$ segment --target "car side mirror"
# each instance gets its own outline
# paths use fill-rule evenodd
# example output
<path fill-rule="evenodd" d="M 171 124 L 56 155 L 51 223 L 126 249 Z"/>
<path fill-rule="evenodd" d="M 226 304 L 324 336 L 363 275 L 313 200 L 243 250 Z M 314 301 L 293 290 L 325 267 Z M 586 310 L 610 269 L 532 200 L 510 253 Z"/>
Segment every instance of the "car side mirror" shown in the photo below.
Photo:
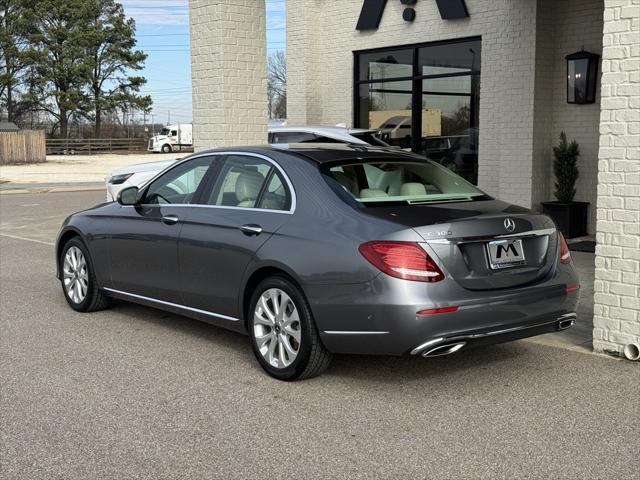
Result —
<path fill-rule="evenodd" d="M 117 196 L 117 201 L 120 205 L 127 206 L 132 206 L 138 204 L 138 187 L 132 186 L 121 190 Z"/>

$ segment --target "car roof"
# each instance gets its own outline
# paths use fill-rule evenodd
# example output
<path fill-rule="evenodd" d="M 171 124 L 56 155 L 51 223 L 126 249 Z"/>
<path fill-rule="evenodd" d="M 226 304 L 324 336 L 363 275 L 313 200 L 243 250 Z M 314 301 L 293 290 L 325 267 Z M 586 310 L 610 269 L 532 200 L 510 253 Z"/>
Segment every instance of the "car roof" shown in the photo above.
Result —
<path fill-rule="evenodd" d="M 424 157 L 400 150 L 363 144 L 311 143 L 302 143 L 300 144 L 281 144 L 247 147 L 228 147 L 209 150 L 211 152 L 228 152 L 239 153 L 244 152 L 262 154 L 268 156 L 273 153 L 284 152 L 318 163 L 338 162 L 357 159 L 361 160 L 385 158 L 390 161 L 414 160 L 427 161 Z M 198 152 L 202 154 L 207 152 Z"/>

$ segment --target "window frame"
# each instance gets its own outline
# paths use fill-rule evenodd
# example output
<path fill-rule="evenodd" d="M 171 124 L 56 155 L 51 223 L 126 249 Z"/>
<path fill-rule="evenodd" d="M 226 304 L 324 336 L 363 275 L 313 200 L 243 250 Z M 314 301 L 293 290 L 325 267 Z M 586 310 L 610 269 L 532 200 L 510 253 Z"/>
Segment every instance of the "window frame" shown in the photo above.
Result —
<path fill-rule="evenodd" d="M 187 162 L 203 157 L 214 157 L 208 171 L 207 172 L 200 183 L 196 192 L 191 200 L 191 203 L 183 204 L 141 204 L 141 206 L 150 207 L 159 207 L 166 206 L 223 209 L 247 211 L 255 211 L 271 213 L 290 214 L 294 214 L 297 206 L 297 197 L 295 189 L 289 177 L 277 161 L 265 155 L 253 152 L 231 151 L 223 151 L 219 152 L 208 152 L 189 157 L 177 162 L 171 166 L 159 173 L 147 182 L 140 190 L 140 198 L 144 198 L 147 190 L 151 184 L 170 171 Z M 287 189 L 290 200 L 290 208 L 287 210 L 277 210 L 252 207 L 223 206 L 211 205 L 200 203 L 211 191 L 220 173 L 224 161 L 228 155 L 239 155 L 253 157 L 262 159 L 271 164 L 273 168 L 277 170 L 284 181 L 283 186 Z"/>
<path fill-rule="evenodd" d="M 353 125 L 358 128 L 371 128 L 361 124 L 360 86 L 365 85 L 371 85 L 407 81 L 411 81 L 411 90 L 407 93 L 411 95 L 411 151 L 415 153 L 420 151 L 422 135 L 422 115 L 421 115 L 423 95 L 431 93 L 423 90 L 423 80 L 467 76 L 471 78 L 470 98 L 471 118 L 471 129 L 479 127 L 479 113 L 473 99 L 474 91 L 479 98 L 479 85 L 481 73 L 481 62 L 479 69 L 471 69 L 467 71 L 425 75 L 420 70 L 420 53 L 422 48 L 452 45 L 459 43 L 474 42 L 480 42 L 480 53 L 482 49 L 482 36 L 476 36 L 467 37 L 441 41 L 416 43 L 353 51 L 353 82 L 352 97 L 353 107 L 352 111 L 353 117 Z M 361 70 L 360 65 L 360 59 L 362 55 L 399 51 L 403 50 L 411 51 L 413 60 L 411 76 L 374 79 L 360 79 Z M 441 95 L 449 95 L 449 93 L 437 93 Z"/>

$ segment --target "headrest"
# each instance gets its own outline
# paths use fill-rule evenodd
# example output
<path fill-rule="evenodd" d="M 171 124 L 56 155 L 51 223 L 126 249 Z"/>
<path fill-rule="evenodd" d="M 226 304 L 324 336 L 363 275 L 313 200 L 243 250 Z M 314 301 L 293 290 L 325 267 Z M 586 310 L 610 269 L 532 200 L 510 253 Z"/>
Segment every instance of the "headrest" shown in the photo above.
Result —
<path fill-rule="evenodd" d="M 411 182 L 409 183 L 403 183 L 400 188 L 400 196 L 425 195 L 426 193 L 426 189 L 423 183 Z"/>
<path fill-rule="evenodd" d="M 382 190 L 376 189 L 365 188 L 360 191 L 360 198 L 371 198 L 384 197 L 388 197 L 388 194 Z"/>
<path fill-rule="evenodd" d="M 243 170 L 237 178 L 235 188 L 235 194 L 238 202 L 242 202 L 248 200 L 255 200 L 258 196 L 261 187 L 264 181 L 264 176 L 259 171 L 249 170 Z"/>

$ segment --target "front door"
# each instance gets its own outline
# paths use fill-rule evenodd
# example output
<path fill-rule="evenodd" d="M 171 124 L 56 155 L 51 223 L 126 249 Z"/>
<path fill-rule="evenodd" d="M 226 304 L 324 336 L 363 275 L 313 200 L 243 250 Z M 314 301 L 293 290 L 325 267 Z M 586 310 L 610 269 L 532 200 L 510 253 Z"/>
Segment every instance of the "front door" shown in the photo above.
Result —
<path fill-rule="evenodd" d="M 181 282 L 184 287 L 185 305 L 221 315 L 239 318 L 238 305 L 242 280 L 247 267 L 258 250 L 288 219 L 292 204 L 292 193 L 282 172 L 271 160 L 258 156 L 228 154 L 217 172 L 216 178 L 210 180 L 208 189 L 203 190 L 199 203 L 200 207 L 191 208 L 183 224 L 178 251 L 180 262 Z"/>
<path fill-rule="evenodd" d="M 113 217 L 109 247 L 111 274 L 113 288 L 124 292 L 178 304 L 182 303 L 181 289 L 178 277 L 178 240 L 189 205 L 209 168 L 213 157 L 199 157 L 179 164 L 152 182 L 141 194 L 140 204 L 135 206 L 122 206 L 118 215 Z"/>

